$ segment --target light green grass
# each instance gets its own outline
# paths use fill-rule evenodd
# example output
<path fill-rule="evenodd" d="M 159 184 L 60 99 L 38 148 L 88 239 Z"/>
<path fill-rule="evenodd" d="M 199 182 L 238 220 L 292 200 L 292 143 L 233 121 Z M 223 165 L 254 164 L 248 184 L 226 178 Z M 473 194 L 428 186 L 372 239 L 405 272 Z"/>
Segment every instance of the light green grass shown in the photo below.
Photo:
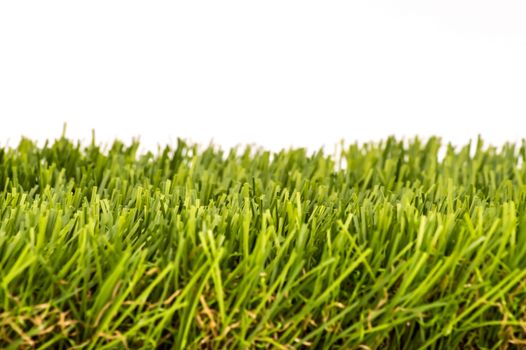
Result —
<path fill-rule="evenodd" d="M 481 141 L 458 149 L 440 144 L 439 138 L 406 142 L 390 138 L 382 142 L 342 147 L 337 156 L 297 149 L 274 153 L 252 148 L 224 152 L 212 147 L 201 149 L 180 140 L 175 148 L 163 148 L 156 154 L 138 154 L 138 143 L 127 146 L 117 141 L 106 152 L 93 142 L 85 147 L 64 138 L 40 148 L 25 138 L 15 149 L 0 148 L 0 348 L 75 349 L 165 348 L 194 349 L 340 349 L 511 349 L 526 345 L 526 167 L 526 144 L 485 147 Z M 437 157 L 440 150 L 446 150 L 443 158 Z"/>

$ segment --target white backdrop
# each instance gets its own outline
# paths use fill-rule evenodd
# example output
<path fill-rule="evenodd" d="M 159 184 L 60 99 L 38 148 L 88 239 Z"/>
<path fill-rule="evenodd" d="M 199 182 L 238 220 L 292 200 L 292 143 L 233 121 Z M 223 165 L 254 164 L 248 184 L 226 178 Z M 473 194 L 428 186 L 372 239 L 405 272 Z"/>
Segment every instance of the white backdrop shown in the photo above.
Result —
<path fill-rule="evenodd" d="M 240 143 L 255 143 L 275 149 L 292 145 L 316 148 L 322 145 L 332 146 L 344 137 L 347 141 L 379 139 L 391 134 L 407 137 L 436 135 L 460 144 L 480 133 L 493 144 L 526 137 L 526 3 L 522 0 L 368 1 L 129 1 L 51 1 L 0 1 L 0 145 L 16 144 L 22 134 L 40 140 L 59 137 L 64 122 L 68 122 L 68 136 L 89 140 L 92 127 L 102 142 L 118 137 L 126 141 L 137 135 L 149 149 L 181 137 L 228 146 Z"/>

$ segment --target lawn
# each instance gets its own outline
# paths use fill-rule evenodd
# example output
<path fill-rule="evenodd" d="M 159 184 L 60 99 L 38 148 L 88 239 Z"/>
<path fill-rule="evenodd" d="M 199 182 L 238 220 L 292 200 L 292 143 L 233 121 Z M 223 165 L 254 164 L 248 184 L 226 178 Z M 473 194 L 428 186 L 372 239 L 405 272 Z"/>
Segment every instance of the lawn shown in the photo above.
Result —
<path fill-rule="evenodd" d="M 251 146 L 224 151 L 214 146 L 204 147 L 179 140 L 175 146 L 140 153 L 138 141 L 128 145 L 118 141 L 106 147 L 95 142 L 80 143 L 64 137 L 41 146 L 25 138 L 14 148 L 0 148 L 0 348 L 11 349 L 439 349 L 514 349 L 526 346 L 526 144 L 484 145 L 481 139 L 459 147 L 443 144 L 439 138 L 402 140 L 391 137 L 377 143 L 339 145 L 334 155 L 297 148 L 274 152 Z"/>

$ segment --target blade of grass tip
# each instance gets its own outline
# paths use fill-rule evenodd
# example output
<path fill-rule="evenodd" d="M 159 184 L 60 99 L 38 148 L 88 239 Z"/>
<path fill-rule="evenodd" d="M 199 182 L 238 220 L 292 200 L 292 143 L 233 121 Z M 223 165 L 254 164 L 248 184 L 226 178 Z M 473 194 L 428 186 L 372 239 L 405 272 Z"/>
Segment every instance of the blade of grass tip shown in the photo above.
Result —
<path fill-rule="evenodd" d="M 130 256 L 125 263 L 127 263 L 126 274 L 131 275 L 124 279 L 129 281 L 127 287 L 122 293 L 112 296 L 111 305 L 104 313 L 104 315 L 100 321 L 96 333 L 110 332 L 111 333 L 115 332 L 120 323 L 114 319 L 121 309 L 125 300 L 136 287 L 140 280 L 143 276 L 147 266 L 145 263 L 146 259 L 146 252 L 144 251 L 133 256 Z M 111 293 L 116 293 L 115 288 Z M 110 328 L 110 322 L 112 323 Z"/>
<path fill-rule="evenodd" d="M 97 329 L 99 329 L 99 323 L 101 319 L 115 300 L 114 294 L 116 293 L 116 289 L 122 288 L 120 278 L 129 260 L 131 253 L 126 251 L 121 258 L 109 276 L 107 276 L 105 281 L 98 291 L 92 306 L 87 312 L 88 320 L 91 325 Z M 97 342 L 100 332 L 95 332 L 92 339 L 92 345 L 88 348 L 92 349 Z"/>
<path fill-rule="evenodd" d="M 277 294 L 274 296 L 274 300 L 270 306 L 266 308 L 258 324 L 254 329 L 251 335 L 248 339 L 250 343 L 253 339 L 252 336 L 256 336 L 258 332 L 262 329 L 267 322 L 282 304 L 282 300 L 290 295 L 290 292 L 292 288 L 294 280 L 300 272 L 303 267 L 303 261 L 295 258 L 289 260 L 292 261 L 291 265 L 294 264 L 294 267 L 286 268 L 287 272 L 282 276 L 284 277 L 280 282 Z M 261 310 L 257 310 L 255 313 L 257 316 Z M 264 300 L 268 301 L 269 294 Z M 259 305 L 264 305 L 263 302 Z"/>
<path fill-rule="evenodd" d="M 164 280 L 168 273 L 174 269 L 174 264 L 170 263 L 162 270 L 152 282 L 135 298 L 126 311 L 125 310 L 116 322 L 115 320 L 112 324 L 114 325 L 112 329 L 113 331 L 118 325 L 122 324 L 125 319 L 129 317 L 136 308 L 144 305 L 155 287 Z M 138 277 L 144 277 L 144 274 L 138 274 Z M 142 271 L 144 271 L 144 267 L 142 267 Z"/>
<path fill-rule="evenodd" d="M 361 264 L 372 252 L 372 250 L 368 248 L 361 254 L 355 259 L 352 262 L 341 274 L 333 283 L 326 288 L 322 294 L 316 296 L 312 296 L 311 300 L 305 304 L 301 311 L 292 318 L 291 321 L 297 322 L 302 319 L 313 309 L 317 307 L 324 302 L 337 287 Z"/>
<path fill-rule="evenodd" d="M 220 262 L 223 255 L 224 249 L 216 247 L 215 242 L 212 230 L 207 230 L 206 233 L 200 232 L 201 243 L 206 255 L 212 270 L 212 279 L 214 283 L 214 287 L 216 292 L 216 296 L 221 318 L 221 322 L 222 326 L 226 318 L 226 314 L 224 298 L 223 286 L 221 274 Z"/>
<path fill-rule="evenodd" d="M 352 248 L 358 253 L 356 254 L 363 254 L 363 251 L 356 242 L 355 238 L 349 233 L 348 228 L 352 220 L 353 216 L 352 213 L 347 219 L 345 223 L 345 225 L 340 219 L 337 223 L 340 228 L 340 232 L 344 233 L 348 240 L 351 244 Z M 375 281 L 376 277 L 369 263 L 365 260 L 364 261 L 364 265 L 369 276 Z"/>
<path fill-rule="evenodd" d="M 37 260 L 37 256 L 33 254 L 30 247 L 26 246 L 21 252 L 15 262 L 7 272 L 2 278 L 1 283 L 3 289 L 4 289 L 6 297 L 9 293 L 8 287 L 11 282 L 21 274 L 25 270 L 29 267 Z M 7 304 L 5 304 L 5 310 L 9 309 Z"/>
<path fill-rule="evenodd" d="M 398 290 L 395 299 L 399 300 L 403 300 L 406 296 L 405 294 L 407 289 L 409 288 L 413 281 L 416 277 L 418 273 L 420 273 L 423 266 L 427 259 L 428 259 L 429 255 L 428 253 L 417 250 L 415 254 L 412 258 L 408 263 L 408 266 L 411 266 L 409 273 L 405 275 L 401 285 Z"/>
<path fill-rule="evenodd" d="M 176 291 L 169 299 L 164 301 L 162 304 L 170 307 L 162 311 L 159 315 L 160 321 L 157 321 L 157 318 L 150 320 L 152 321 L 145 320 L 141 326 L 141 327 L 149 323 L 155 323 L 155 326 L 151 333 L 152 338 L 159 339 L 163 330 L 164 330 L 167 323 L 172 319 L 173 315 L 177 310 L 188 306 L 188 302 L 184 300 L 188 295 L 192 295 L 193 289 L 203 274 L 210 270 L 206 264 L 200 267 L 192 276 L 192 277 L 182 290 Z M 138 325 L 136 327 L 129 330 L 129 333 L 132 334 L 140 328 Z"/>
<path fill-rule="evenodd" d="M 181 323 L 182 331 L 180 330 L 178 331 L 175 343 L 176 343 L 179 348 L 184 349 L 189 341 L 188 336 L 191 327 L 194 323 L 193 320 L 195 319 L 197 306 L 199 302 L 199 298 L 202 294 L 202 292 L 212 273 L 212 270 L 208 264 L 205 264 L 208 268 L 203 278 L 197 286 L 197 289 L 193 295 L 191 295 L 189 302 L 189 306 L 185 310 L 181 319 Z"/>

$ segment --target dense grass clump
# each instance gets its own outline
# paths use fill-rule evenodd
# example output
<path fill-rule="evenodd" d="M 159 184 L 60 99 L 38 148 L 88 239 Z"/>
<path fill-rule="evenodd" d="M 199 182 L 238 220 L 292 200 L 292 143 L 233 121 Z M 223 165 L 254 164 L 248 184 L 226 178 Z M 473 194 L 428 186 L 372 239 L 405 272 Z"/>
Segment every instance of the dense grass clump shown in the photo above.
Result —
<path fill-rule="evenodd" d="M 249 147 L 225 152 L 213 147 L 202 149 L 179 140 L 176 147 L 139 155 L 136 141 L 129 147 L 117 141 L 106 151 L 93 142 L 86 147 L 63 138 L 41 147 L 24 138 L 16 148 L 0 148 L 0 348 L 74 349 L 253 349 L 502 349 L 526 347 L 526 144 L 508 144 L 500 148 L 484 147 L 481 141 L 461 148 L 442 146 L 438 138 L 405 142 L 390 138 L 383 142 L 341 147 L 335 156 L 295 149 L 274 153 Z"/>

